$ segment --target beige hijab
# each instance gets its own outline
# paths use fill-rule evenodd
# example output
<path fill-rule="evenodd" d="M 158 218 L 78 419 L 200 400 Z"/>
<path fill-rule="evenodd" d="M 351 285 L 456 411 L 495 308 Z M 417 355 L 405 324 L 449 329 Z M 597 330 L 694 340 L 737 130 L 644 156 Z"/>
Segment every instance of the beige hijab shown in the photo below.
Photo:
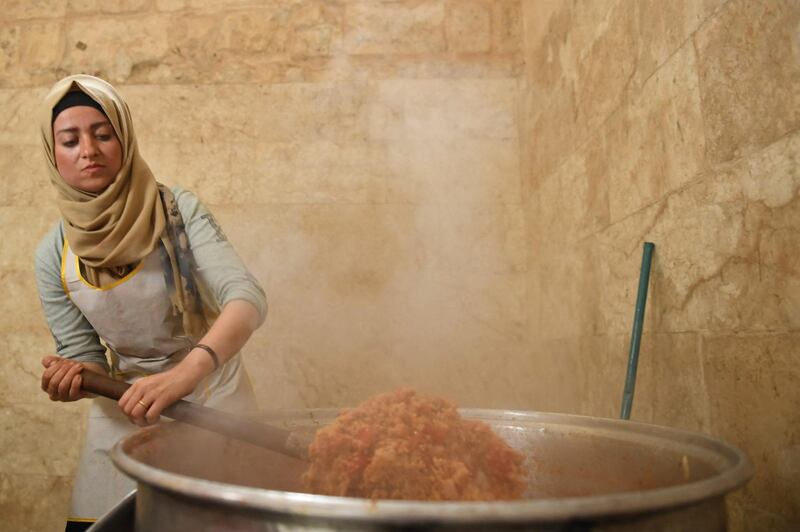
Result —
<path fill-rule="evenodd" d="M 158 192 L 158 185 L 151 171 L 139 153 L 128 106 L 112 86 L 101 79 L 86 75 L 72 75 L 57 82 L 45 99 L 45 110 L 41 118 L 41 131 L 50 178 L 58 193 L 57 203 L 63 217 L 66 236 L 72 249 L 88 269 L 111 268 L 136 264 L 153 250 L 164 230 L 165 224 L 164 210 Z M 80 90 L 100 104 L 111 123 L 122 146 L 122 167 L 111 185 L 99 194 L 88 193 L 68 185 L 60 175 L 55 164 L 52 110 L 62 97 L 72 90 Z"/>
<path fill-rule="evenodd" d="M 96 285 L 104 284 L 111 277 L 118 277 L 121 270 L 126 271 L 151 253 L 159 241 L 163 242 L 172 266 L 171 295 L 176 314 L 182 314 L 185 329 L 188 334 L 200 333 L 206 324 L 202 321 L 192 268 L 180 267 L 178 253 L 191 256 L 187 246 L 176 249 L 165 230 L 168 222 L 157 182 L 148 166 L 139 153 L 129 108 L 124 100 L 108 82 L 89 75 L 71 75 L 57 82 L 45 98 L 44 110 L 40 119 L 41 133 L 50 179 L 57 192 L 57 203 L 63 218 L 66 237 L 73 252 L 80 258 L 90 282 Z M 84 192 L 66 183 L 58 172 L 55 162 L 52 111 L 61 98 L 74 89 L 84 92 L 100 105 L 109 119 L 122 147 L 122 167 L 110 186 L 98 194 Z M 167 188 L 166 195 L 174 202 Z"/>

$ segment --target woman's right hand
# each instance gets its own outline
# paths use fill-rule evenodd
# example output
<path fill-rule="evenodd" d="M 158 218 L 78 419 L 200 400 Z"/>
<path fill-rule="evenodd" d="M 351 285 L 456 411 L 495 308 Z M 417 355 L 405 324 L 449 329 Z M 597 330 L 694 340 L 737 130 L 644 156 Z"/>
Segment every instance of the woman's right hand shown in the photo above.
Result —
<path fill-rule="evenodd" d="M 91 396 L 92 395 L 81 390 L 82 381 L 81 372 L 85 369 L 98 372 L 98 368 L 90 367 L 95 364 L 86 364 L 52 355 L 47 355 L 40 361 L 45 369 L 42 375 L 41 382 L 42 390 L 47 393 L 51 401 L 73 401 Z"/>

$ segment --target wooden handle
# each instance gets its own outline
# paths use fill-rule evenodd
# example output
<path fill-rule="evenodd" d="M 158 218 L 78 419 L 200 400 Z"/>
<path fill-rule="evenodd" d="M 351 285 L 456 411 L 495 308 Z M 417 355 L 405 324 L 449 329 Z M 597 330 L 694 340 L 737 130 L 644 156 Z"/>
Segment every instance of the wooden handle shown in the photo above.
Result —
<path fill-rule="evenodd" d="M 110 399 L 119 400 L 125 392 L 131 385 L 123 381 L 116 380 L 89 370 L 84 370 L 81 372 L 82 382 L 82 390 L 99 395 Z"/>
<path fill-rule="evenodd" d="M 182 400 L 179 400 L 163 410 L 161 415 L 219 433 L 223 435 L 248 442 L 280 453 L 307 460 L 307 447 L 287 430 L 255 422 L 239 416 Z M 82 373 L 82 390 L 118 401 L 131 385 L 85 369 Z"/>

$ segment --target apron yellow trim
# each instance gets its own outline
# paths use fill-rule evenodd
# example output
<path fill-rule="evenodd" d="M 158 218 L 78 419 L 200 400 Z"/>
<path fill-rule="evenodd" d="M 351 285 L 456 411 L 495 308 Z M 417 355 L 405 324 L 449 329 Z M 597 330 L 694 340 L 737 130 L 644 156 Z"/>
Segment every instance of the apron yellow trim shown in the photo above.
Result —
<path fill-rule="evenodd" d="M 62 252 L 61 263 L 60 275 L 61 283 L 65 293 L 71 301 L 72 300 L 66 279 L 66 260 L 68 249 L 68 244 L 65 236 Z"/>
<path fill-rule="evenodd" d="M 67 522 L 91 523 L 95 523 L 97 520 L 97 518 L 86 518 L 68 517 Z"/>
<path fill-rule="evenodd" d="M 127 281 L 137 274 L 142 268 L 144 266 L 145 260 L 140 260 L 138 265 L 127 275 L 108 285 L 100 287 L 96 287 L 90 283 L 83 277 L 80 266 L 79 257 L 75 254 L 75 263 L 76 273 L 81 281 L 87 286 L 98 291 L 107 291 Z"/>

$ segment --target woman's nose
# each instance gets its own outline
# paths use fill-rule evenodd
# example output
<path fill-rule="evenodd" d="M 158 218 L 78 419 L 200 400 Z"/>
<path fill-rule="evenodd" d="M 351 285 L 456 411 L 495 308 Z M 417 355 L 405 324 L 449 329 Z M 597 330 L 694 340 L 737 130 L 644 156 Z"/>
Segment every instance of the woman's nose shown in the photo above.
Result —
<path fill-rule="evenodd" d="M 94 156 L 98 153 L 97 146 L 93 139 L 89 138 L 81 141 L 80 146 L 80 153 L 82 157 L 86 158 Z"/>

